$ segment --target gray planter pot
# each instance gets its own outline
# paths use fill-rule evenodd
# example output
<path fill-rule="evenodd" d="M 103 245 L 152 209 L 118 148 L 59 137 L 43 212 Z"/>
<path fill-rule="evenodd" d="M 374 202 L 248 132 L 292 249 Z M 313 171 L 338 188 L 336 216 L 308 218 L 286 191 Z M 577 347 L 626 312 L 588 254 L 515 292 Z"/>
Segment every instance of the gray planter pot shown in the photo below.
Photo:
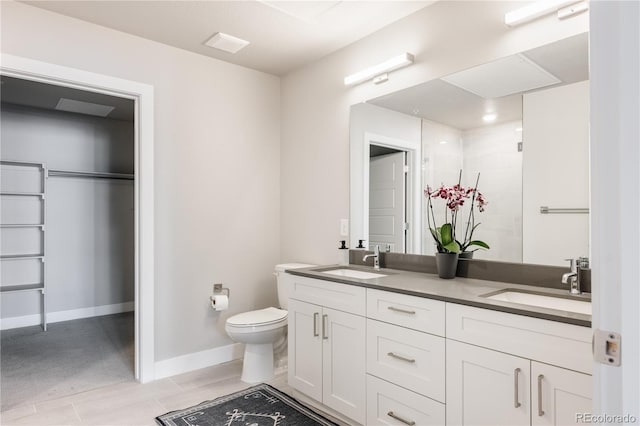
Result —
<path fill-rule="evenodd" d="M 457 268 L 458 260 L 458 253 L 436 253 L 436 264 L 439 277 L 445 279 L 451 279 L 455 277 Z"/>

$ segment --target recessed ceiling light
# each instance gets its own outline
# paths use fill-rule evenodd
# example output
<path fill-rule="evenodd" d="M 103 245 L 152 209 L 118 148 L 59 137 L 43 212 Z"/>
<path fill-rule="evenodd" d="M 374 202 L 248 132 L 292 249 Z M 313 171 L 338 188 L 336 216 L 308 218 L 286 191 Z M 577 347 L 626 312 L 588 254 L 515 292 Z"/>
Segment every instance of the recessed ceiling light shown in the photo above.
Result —
<path fill-rule="evenodd" d="M 495 121 L 497 117 L 497 114 L 493 113 L 487 113 L 482 117 L 483 121 L 488 123 L 491 122 Z"/>
<path fill-rule="evenodd" d="M 230 53 L 236 53 L 245 47 L 250 44 L 250 42 L 230 35 L 224 33 L 218 32 L 205 42 L 204 44 L 210 47 Z"/>
<path fill-rule="evenodd" d="M 95 116 L 106 117 L 109 113 L 115 109 L 115 107 L 111 106 L 92 103 L 63 98 L 60 98 L 55 108 L 57 110 L 76 113 L 91 115 Z"/>

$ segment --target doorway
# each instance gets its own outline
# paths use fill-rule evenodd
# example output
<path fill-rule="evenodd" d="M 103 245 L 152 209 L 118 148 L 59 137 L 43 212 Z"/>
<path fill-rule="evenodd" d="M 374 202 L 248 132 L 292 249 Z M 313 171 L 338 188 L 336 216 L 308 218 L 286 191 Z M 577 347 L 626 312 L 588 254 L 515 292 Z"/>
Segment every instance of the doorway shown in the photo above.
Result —
<path fill-rule="evenodd" d="M 135 213 L 134 220 L 134 344 L 135 355 L 134 378 L 142 383 L 154 380 L 154 209 L 154 162 L 153 101 L 154 91 L 152 86 L 137 82 L 6 54 L 2 54 L 0 72 L 3 76 L 7 76 L 94 92 L 129 99 L 134 102 L 134 206 Z"/>
<path fill-rule="evenodd" d="M 382 252 L 407 253 L 407 175 L 409 168 L 407 161 L 407 152 L 393 148 L 385 147 L 371 144 L 370 148 L 369 171 L 369 250 L 374 250 L 377 245 Z"/>

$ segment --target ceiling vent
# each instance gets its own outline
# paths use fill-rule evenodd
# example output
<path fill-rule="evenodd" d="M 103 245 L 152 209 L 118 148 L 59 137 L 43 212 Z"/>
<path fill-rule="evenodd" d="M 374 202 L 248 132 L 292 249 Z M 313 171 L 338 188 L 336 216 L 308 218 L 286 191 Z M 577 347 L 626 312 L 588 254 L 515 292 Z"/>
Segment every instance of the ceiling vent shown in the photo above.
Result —
<path fill-rule="evenodd" d="M 559 83 L 562 81 L 520 53 L 465 70 L 442 78 L 442 80 L 486 99 L 493 99 L 517 93 L 525 92 Z"/>
<path fill-rule="evenodd" d="M 105 117 L 111 113 L 116 107 L 111 106 L 92 103 L 63 98 L 60 98 L 55 108 L 57 110 L 82 114 Z"/>
<path fill-rule="evenodd" d="M 250 44 L 250 42 L 224 33 L 218 32 L 205 42 L 207 46 L 233 54 L 236 53 L 245 47 Z"/>

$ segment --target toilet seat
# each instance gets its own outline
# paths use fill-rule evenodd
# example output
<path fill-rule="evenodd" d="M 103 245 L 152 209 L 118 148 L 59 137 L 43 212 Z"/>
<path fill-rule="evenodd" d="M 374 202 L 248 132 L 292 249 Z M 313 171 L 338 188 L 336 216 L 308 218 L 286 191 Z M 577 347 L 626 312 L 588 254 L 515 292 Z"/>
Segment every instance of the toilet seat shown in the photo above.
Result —
<path fill-rule="evenodd" d="M 287 319 L 288 311 L 271 307 L 264 309 L 246 312 L 235 315 L 226 320 L 226 327 L 241 333 L 246 332 L 264 331 L 287 326 Z"/>

